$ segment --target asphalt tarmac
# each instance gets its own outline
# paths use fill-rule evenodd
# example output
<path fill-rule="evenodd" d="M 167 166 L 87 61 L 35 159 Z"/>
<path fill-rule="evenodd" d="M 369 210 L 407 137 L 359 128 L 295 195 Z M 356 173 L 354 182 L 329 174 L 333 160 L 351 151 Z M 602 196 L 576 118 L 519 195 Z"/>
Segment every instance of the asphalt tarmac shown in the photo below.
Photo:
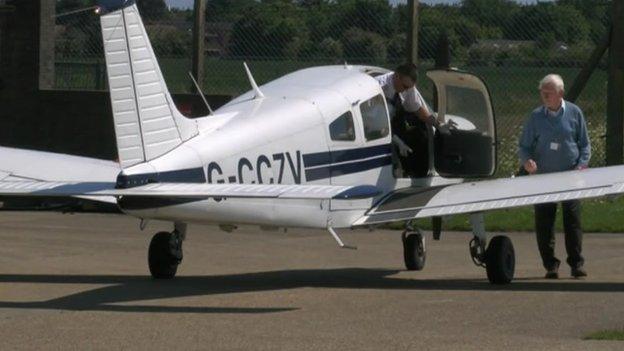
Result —
<path fill-rule="evenodd" d="M 569 279 L 569 267 L 561 267 L 562 280 L 544 280 L 533 234 L 511 233 L 516 252 L 516 278 L 510 286 L 492 286 L 487 282 L 484 270 L 473 265 L 468 254 L 469 233 L 443 233 L 442 241 L 432 241 L 429 233 L 427 264 L 423 272 L 404 272 L 399 231 L 340 230 L 346 243 L 358 245 L 358 251 L 339 249 L 329 234 L 315 230 L 261 231 L 256 227 L 242 227 L 229 234 L 213 226 L 190 226 L 184 248 L 185 257 L 175 280 L 157 281 L 150 279 L 146 261 L 148 242 L 155 231 L 170 228 L 166 223 L 152 223 L 141 233 L 137 219 L 113 215 L 70 215 L 0 211 L 0 349 L 86 349 L 271 350 L 624 350 L 624 341 L 583 341 L 583 336 L 603 329 L 624 329 L 624 234 L 585 234 L 584 251 L 589 278 L 581 280 Z M 559 258 L 565 260 L 563 238 L 557 237 Z"/>

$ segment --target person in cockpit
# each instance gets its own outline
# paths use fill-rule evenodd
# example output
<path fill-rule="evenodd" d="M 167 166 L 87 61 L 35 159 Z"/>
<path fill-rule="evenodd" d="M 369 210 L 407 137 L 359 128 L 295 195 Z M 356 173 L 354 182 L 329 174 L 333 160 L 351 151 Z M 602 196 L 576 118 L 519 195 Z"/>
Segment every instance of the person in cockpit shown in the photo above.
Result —
<path fill-rule="evenodd" d="M 381 87 L 388 106 L 391 118 L 392 140 L 398 152 L 401 166 L 405 175 L 409 177 L 424 177 L 428 175 L 429 169 L 429 157 L 428 142 L 429 128 L 433 125 L 440 133 L 449 134 L 449 130 L 447 126 L 439 124 L 436 118 L 430 111 L 416 85 L 418 74 L 418 67 L 411 63 L 406 63 L 399 66 L 392 72 L 375 77 Z"/>

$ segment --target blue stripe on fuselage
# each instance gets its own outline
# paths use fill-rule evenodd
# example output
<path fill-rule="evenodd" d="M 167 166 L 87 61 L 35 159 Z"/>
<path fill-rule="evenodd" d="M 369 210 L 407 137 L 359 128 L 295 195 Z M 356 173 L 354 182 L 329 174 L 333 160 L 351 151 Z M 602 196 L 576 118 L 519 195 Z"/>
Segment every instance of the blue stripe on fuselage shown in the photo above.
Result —
<path fill-rule="evenodd" d="M 303 156 L 306 180 L 311 181 L 360 172 L 389 165 L 392 163 L 391 153 L 393 148 L 391 144 L 380 145 L 361 148 L 305 154 Z"/>
<path fill-rule="evenodd" d="M 305 154 L 302 156 L 305 169 L 306 182 L 360 172 L 392 164 L 391 154 L 392 150 L 391 144 L 380 145 L 362 148 Z M 179 170 L 127 175 L 120 172 L 117 178 L 117 188 L 129 188 L 146 184 L 163 182 L 176 183 L 207 183 L 206 175 L 203 168 L 192 168 Z"/>
<path fill-rule="evenodd" d="M 304 166 L 307 168 L 335 163 L 351 161 L 379 156 L 388 154 L 392 152 L 392 144 L 383 144 L 385 145 L 380 145 L 361 148 L 342 150 L 329 151 L 316 153 L 304 154 L 303 157 Z"/>
<path fill-rule="evenodd" d="M 129 188 L 143 185 L 151 183 L 167 182 L 174 183 L 206 183 L 206 177 L 203 168 L 191 168 L 189 169 L 185 169 L 179 170 L 158 172 L 127 175 L 122 173 L 118 174 L 116 185 L 117 188 Z"/>
<path fill-rule="evenodd" d="M 311 181 L 355 173 L 361 172 L 385 166 L 392 164 L 392 157 L 389 155 L 360 161 L 330 165 L 308 169 L 305 170 L 306 181 Z"/>

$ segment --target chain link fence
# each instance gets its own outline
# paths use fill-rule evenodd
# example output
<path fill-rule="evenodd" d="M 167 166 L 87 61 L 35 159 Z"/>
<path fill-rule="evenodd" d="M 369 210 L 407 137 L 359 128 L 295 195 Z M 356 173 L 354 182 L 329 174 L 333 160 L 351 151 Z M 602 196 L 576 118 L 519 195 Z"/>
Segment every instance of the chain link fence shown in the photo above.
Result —
<path fill-rule="evenodd" d="M 107 83 L 99 17 L 95 12 L 96 0 L 56 0 L 55 46 L 55 88 L 77 90 L 107 90 Z M 191 83 L 188 79 L 187 72 L 191 70 L 193 11 L 170 9 L 163 0 L 139 0 L 137 4 L 141 13 L 147 31 L 162 67 L 163 74 L 173 92 L 185 92 L 190 90 Z"/>
<path fill-rule="evenodd" d="M 422 73 L 417 85 L 430 102 L 433 86 L 426 78 L 424 72 L 433 66 L 438 39 L 444 33 L 451 44 L 453 66 L 472 72 L 483 78 L 491 91 L 496 117 L 498 141 L 498 176 L 508 176 L 518 169 L 517 144 L 524 120 L 540 102 L 537 87 L 539 80 L 548 73 L 559 73 L 569 87 L 598 42 L 603 38 L 609 26 L 611 1 L 601 0 L 561 0 L 554 2 L 523 2 L 504 0 L 466 0 L 434 5 L 422 0 L 419 9 L 419 61 Z M 369 64 L 393 68 L 405 59 L 409 16 L 407 0 L 346 0 L 338 1 L 316 0 L 207 0 L 205 43 L 205 70 L 204 85 L 206 93 L 236 95 L 250 89 L 242 64 L 246 60 L 260 85 L 299 68 L 327 64 Z M 56 87 L 62 89 L 106 89 L 106 84 L 98 19 L 92 11 L 72 12 L 93 5 L 93 0 L 57 0 L 56 48 Z M 190 92 L 192 86 L 187 74 L 191 67 L 193 9 L 169 9 L 163 0 L 138 0 L 138 4 L 170 89 L 175 92 Z M 593 148 L 592 166 L 604 165 L 605 153 L 606 87 L 606 62 L 605 57 L 576 102 L 586 114 Z"/>
<path fill-rule="evenodd" d="M 537 88 L 540 79 L 548 73 L 560 73 L 568 89 L 596 46 L 605 36 L 610 24 L 611 1 L 585 1 L 565 0 L 527 4 L 500 0 L 485 1 L 474 0 L 463 2 L 462 6 L 454 6 L 441 11 L 432 6 L 422 12 L 421 46 L 424 58 L 434 45 L 432 40 L 442 27 L 440 20 L 445 20 L 456 65 L 483 77 L 491 92 L 496 115 L 498 142 L 498 172 L 500 176 L 507 176 L 518 169 L 516 150 L 523 123 L 533 109 L 541 104 Z M 588 124 L 593 150 L 591 166 L 601 166 L 605 164 L 606 104 L 607 82 L 606 54 L 576 102 L 584 112 Z"/>

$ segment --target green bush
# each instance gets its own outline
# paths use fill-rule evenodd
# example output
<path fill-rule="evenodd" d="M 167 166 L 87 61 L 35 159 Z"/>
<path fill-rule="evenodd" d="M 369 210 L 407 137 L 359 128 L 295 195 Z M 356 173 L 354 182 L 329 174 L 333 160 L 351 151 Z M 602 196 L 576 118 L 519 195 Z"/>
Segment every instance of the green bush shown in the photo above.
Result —
<path fill-rule="evenodd" d="M 292 3 L 275 1 L 258 6 L 249 7 L 245 10 L 243 15 L 235 22 L 231 34 L 230 51 L 233 56 L 249 58 L 251 57 L 296 58 L 307 45 L 309 34 L 308 27 L 301 24 L 305 22 L 303 10 Z"/>
<path fill-rule="evenodd" d="M 376 33 L 367 31 L 356 27 L 352 27 L 345 31 L 342 37 L 342 41 L 346 58 L 359 61 L 362 60 L 371 60 L 374 62 L 382 62 L 386 60 L 387 56 L 387 48 L 386 39 L 382 36 Z"/>
<path fill-rule="evenodd" d="M 337 58 L 339 59 L 343 57 L 344 53 L 343 46 L 341 42 L 330 37 L 329 37 L 322 40 L 319 44 L 317 49 L 318 55 L 322 58 Z"/>
<path fill-rule="evenodd" d="M 170 25 L 162 25 L 146 25 L 146 29 L 153 47 L 157 56 L 164 57 L 177 57 L 190 55 L 192 38 L 192 33 L 182 30 Z"/>

